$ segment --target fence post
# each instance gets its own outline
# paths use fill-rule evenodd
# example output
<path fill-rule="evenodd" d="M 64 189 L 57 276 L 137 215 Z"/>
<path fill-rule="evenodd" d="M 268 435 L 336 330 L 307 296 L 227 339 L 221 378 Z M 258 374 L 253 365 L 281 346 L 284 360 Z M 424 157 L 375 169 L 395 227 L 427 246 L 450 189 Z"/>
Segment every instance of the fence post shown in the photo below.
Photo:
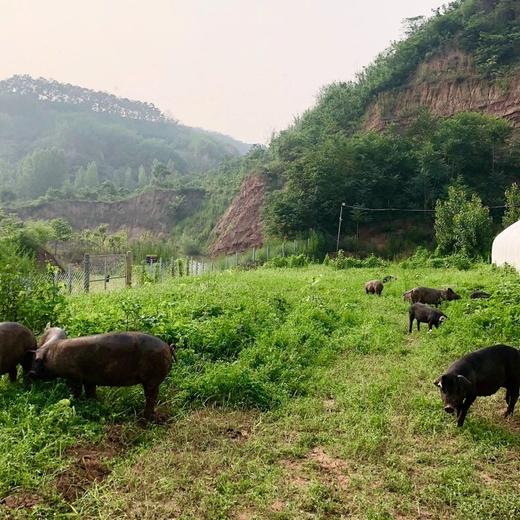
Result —
<path fill-rule="evenodd" d="M 175 277 L 175 264 L 174 259 L 172 256 L 170 262 L 172 263 L 170 264 L 171 274 L 172 277 Z"/>
<path fill-rule="evenodd" d="M 256 263 L 256 247 L 253 247 L 253 264 Z"/>
<path fill-rule="evenodd" d="M 267 244 L 266 247 L 266 261 L 270 260 L 269 259 L 269 244 Z"/>
<path fill-rule="evenodd" d="M 68 293 L 71 294 L 72 292 L 72 266 L 70 263 L 68 266 L 67 281 Z"/>
<path fill-rule="evenodd" d="M 104 289 L 106 292 L 107 286 L 107 258 L 105 255 L 104 262 Z"/>
<path fill-rule="evenodd" d="M 83 281 L 84 291 L 88 293 L 89 292 L 90 280 L 90 255 L 85 253 L 84 258 L 84 279 Z"/>
<path fill-rule="evenodd" d="M 201 274 L 204 274 L 204 258 L 202 258 L 201 263 Z"/>
<path fill-rule="evenodd" d="M 133 264 L 132 253 L 131 251 L 128 251 L 126 255 L 126 287 L 129 288 L 132 286 L 132 268 Z"/>
<path fill-rule="evenodd" d="M 285 257 L 285 241 L 283 241 L 282 244 L 282 257 Z"/>
<path fill-rule="evenodd" d="M 190 272 L 189 273 L 190 269 L 190 261 L 189 257 L 186 257 L 186 276 L 189 276 Z"/>
<path fill-rule="evenodd" d="M 238 251 L 236 251 L 235 254 L 235 264 L 237 267 L 239 263 L 238 256 Z"/>

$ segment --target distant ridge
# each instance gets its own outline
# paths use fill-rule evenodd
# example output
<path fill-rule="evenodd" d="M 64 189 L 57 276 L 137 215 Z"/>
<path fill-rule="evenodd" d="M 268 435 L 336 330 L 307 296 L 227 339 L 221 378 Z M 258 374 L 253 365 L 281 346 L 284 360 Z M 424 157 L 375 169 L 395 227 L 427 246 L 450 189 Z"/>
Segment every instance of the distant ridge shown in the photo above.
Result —
<path fill-rule="evenodd" d="M 39 101 L 68 104 L 83 107 L 93 112 L 104 113 L 132 119 L 154 122 L 161 122 L 167 120 L 173 123 L 173 119 L 168 118 L 152 103 L 137 101 L 119 97 L 103 91 L 96 91 L 67 83 L 61 83 L 57 81 L 43 78 L 33 78 L 29 75 L 15 75 L 7 79 L 0 81 L 0 93 L 33 97 Z"/>

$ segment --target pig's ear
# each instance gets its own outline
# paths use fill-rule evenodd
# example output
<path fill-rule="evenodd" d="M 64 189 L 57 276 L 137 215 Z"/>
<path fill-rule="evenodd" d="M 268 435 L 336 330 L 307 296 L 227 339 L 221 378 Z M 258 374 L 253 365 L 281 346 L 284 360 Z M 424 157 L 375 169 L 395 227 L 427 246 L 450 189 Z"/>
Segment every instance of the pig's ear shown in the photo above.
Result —
<path fill-rule="evenodd" d="M 457 379 L 462 383 L 464 387 L 468 390 L 473 386 L 471 382 L 464 376 L 459 374 L 458 376 L 457 374 Z"/>

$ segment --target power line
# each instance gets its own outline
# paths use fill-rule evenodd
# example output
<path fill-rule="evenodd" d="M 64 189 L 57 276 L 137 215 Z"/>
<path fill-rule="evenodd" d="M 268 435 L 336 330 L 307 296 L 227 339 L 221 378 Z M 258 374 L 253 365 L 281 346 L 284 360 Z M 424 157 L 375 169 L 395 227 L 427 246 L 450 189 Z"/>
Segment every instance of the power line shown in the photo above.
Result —
<path fill-rule="evenodd" d="M 433 213 L 437 210 L 434 209 L 425 209 L 403 208 L 369 208 L 362 206 L 357 206 L 349 205 L 345 204 L 344 207 L 363 211 L 380 212 L 412 212 Z M 488 209 L 502 209 L 508 207 L 504 205 L 499 206 L 489 206 Z"/>

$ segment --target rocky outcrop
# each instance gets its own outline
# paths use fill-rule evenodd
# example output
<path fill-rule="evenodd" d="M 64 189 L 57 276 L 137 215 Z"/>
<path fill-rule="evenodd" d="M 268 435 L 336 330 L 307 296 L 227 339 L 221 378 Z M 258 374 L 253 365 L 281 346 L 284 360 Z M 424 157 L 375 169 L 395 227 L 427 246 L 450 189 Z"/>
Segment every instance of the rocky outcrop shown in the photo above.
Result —
<path fill-rule="evenodd" d="M 15 214 L 22 220 L 29 220 L 63 218 L 67 220 L 75 230 L 91 229 L 103 224 L 107 224 L 110 232 L 123 230 L 127 232 L 130 238 L 137 238 L 143 234 L 148 233 L 157 236 L 165 235 L 170 231 L 170 227 L 184 216 L 197 210 L 204 198 L 206 192 L 194 189 L 176 190 L 166 190 L 157 189 L 144 192 L 136 196 L 123 200 L 111 202 L 73 200 L 60 200 L 7 210 Z"/>
<path fill-rule="evenodd" d="M 266 188 L 265 178 L 259 174 L 253 174 L 244 180 L 239 194 L 235 198 L 228 209 L 218 222 L 212 234 L 214 238 L 213 244 L 210 248 L 210 253 L 214 256 L 225 253 L 243 251 L 255 247 L 260 247 L 263 242 L 263 226 L 261 214 L 264 203 Z"/>
<path fill-rule="evenodd" d="M 367 111 L 365 123 L 365 129 L 380 131 L 390 124 L 405 126 L 416 115 L 419 109 L 426 108 L 436 116 L 446 117 L 462 111 L 478 111 L 510 120 L 515 127 L 520 128 L 520 70 L 506 79 L 494 80 L 487 80 L 477 73 L 469 56 L 460 51 L 453 51 L 431 59 L 419 66 L 414 76 L 407 85 L 393 91 L 381 93 Z"/>

